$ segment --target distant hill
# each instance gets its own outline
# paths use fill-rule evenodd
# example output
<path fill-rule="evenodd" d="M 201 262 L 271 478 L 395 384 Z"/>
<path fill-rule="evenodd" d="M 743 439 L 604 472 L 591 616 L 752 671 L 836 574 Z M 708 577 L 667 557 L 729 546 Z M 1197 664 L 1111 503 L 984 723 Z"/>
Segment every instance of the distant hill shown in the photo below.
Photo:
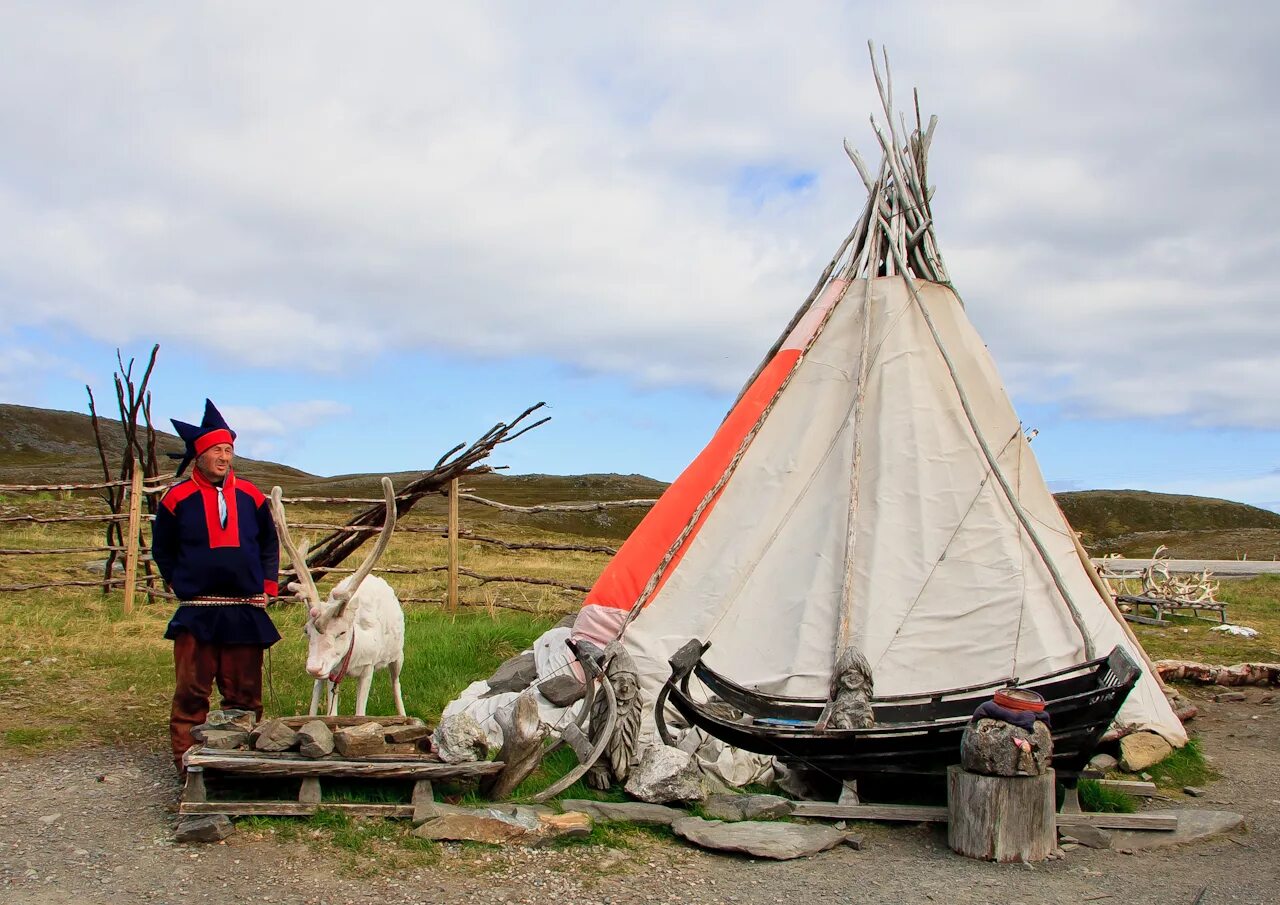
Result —
<path fill-rule="evenodd" d="M 0 484 L 92 483 L 102 480 L 103 474 L 90 417 L 86 414 L 0 403 Z M 641 475 L 594 474 L 570 476 L 546 475 L 506 475 L 496 473 L 469 478 L 466 489 L 499 502 L 526 506 L 542 503 L 657 498 L 668 485 Z M 647 510 L 631 509 L 589 513 L 549 513 L 516 516 L 469 504 L 467 522 L 477 528 L 509 523 L 556 532 L 619 541 L 628 536 Z M 322 477 L 276 463 L 237 457 L 236 471 L 265 490 L 277 484 L 291 495 L 355 497 L 381 497 L 378 474 L 354 474 Z M 124 444 L 120 422 L 99 418 L 114 476 Z M 443 518 L 447 508 L 444 498 L 422 500 L 415 510 L 420 516 Z M 182 451 L 182 442 L 172 433 L 158 432 L 159 452 Z M 418 471 L 389 474 L 396 486 L 403 486 L 418 475 Z"/>
<path fill-rule="evenodd" d="M 1071 525 L 1079 532 L 1086 547 L 1093 553 L 1115 552 L 1138 557 L 1150 556 L 1159 545 L 1166 545 L 1173 558 L 1235 558 L 1245 555 L 1252 559 L 1272 559 L 1280 554 L 1280 513 L 1240 503 L 1212 498 L 1154 493 L 1134 490 L 1092 490 L 1057 494 L 1057 499 Z"/>
<path fill-rule="evenodd" d="M 1091 552 L 1147 556 L 1162 543 L 1177 557 L 1273 559 L 1280 554 L 1280 513 L 1224 500 L 1126 490 L 1097 490 L 1057 494 L 1057 498 L 1071 524 Z M 0 403 L 0 483 L 77 483 L 101 480 L 102 471 L 88 415 Z M 468 487 L 480 496 L 515 505 L 581 501 L 657 498 L 668 485 L 641 475 L 593 474 L 570 476 L 534 474 L 509 476 L 497 473 L 469 479 Z M 518 517 L 469 504 L 467 519 L 472 526 L 515 524 L 554 532 L 615 540 L 625 539 L 647 510 L 631 509 L 589 513 L 550 513 Z M 265 488 L 278 484 L 293 495 L 379 497 L 378 475 L 360 474 L 321 477 L 276 463 L 238 457 L 236 471 Z M 119 422 L 99 420 L 113 454 L 110 461 L 115 469 L 123 442 Z M 417 511 L 425 517 L 444 516 L 444 498 L 423 500 Z M 160 433 L 160 450 L 178 451 L 183 447 L 176 435 Z M 390 475 L 399 487 L 416 476 L 415 471 Z"/>

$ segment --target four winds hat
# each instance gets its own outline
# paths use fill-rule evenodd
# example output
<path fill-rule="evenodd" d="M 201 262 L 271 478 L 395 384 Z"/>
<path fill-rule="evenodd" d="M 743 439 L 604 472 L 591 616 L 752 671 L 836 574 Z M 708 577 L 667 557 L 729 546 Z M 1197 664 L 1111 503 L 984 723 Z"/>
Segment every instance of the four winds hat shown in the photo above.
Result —
<path fill-rule="evenodd" d="M 236 434 L 229 427 L 210 399 L 206 399 L 204 415 L 201 424 L 197 426 L 170 419 L 178 435 L 185 442 L 185 451 L 181 453 L 169 453 L 169 457 L 181 460 L 174 477 L 183 473 L 191 461 L 213 446 L 222 443 L 233 444 Z"/>

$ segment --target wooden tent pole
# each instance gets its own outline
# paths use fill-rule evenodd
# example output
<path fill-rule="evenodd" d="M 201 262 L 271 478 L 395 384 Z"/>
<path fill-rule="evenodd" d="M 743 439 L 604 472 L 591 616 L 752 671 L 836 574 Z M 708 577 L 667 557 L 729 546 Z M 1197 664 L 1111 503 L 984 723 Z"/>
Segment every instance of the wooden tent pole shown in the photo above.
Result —
<path fill-rule="evenodd" d="M 1120 611 L 1111 591 L 1097 571 L 1076 532 L 1072 530 L 1069 522 L 1063 513 L 1063 519 L 1073 540 L 1078 557 L 1099 594 L 1107 606 L 1109 611 L 1121 626 L 1125 634 L 1141 656 L 1151 674 L 1162 691 L 1168 691 L 1165 683 L 1154 663 Z"/>
<path fill-rule="evenodd" d="M 458 552 L 459 530 L 459 480 L 455 477 L 450 482 L 448 500 L 448 558 L 447 603 L 448 611 L 452 614 L 457 612 L 458 604 L 458 580 L 459 558 Z"/>
<path fill-rule="evenodd" d="M 129 616 L 133 611 L 136 583 L 136 575 L 138 558 L 143 477 L 143 471 L 138 460 L 134 458 L 131 463 L 132 477 L 129 501 L 128 536 L 126 543 L 124 601 L 124 613 Z"/>

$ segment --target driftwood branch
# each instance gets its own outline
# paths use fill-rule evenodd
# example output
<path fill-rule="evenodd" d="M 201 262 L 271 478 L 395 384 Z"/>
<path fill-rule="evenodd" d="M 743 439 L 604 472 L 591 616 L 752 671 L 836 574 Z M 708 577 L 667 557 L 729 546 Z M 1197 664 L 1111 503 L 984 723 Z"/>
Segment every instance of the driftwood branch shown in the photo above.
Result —
<path fill-rule="evenodd" d="M 1161 660 L 1156 662 L 1156 668 L 1164 681 L 1188 681 L 1200 684 L 1229 686 L 1280 686 L 1280 663 L 1242 663 L 1229 666 L 1211 665 L 1187 661 Z"/>
<path fill-rule="evenodd" d="M 123 584 L 125 580 L 124 578 L 108 578 L 103 580 L 81 581 L 65 581 L 33 584 L 15 585 L 6 585 L 0 586 L 0 592 L 18 592 L 39 589 L 46 589 L 68 587 L 99 587 L 105 584 L 109 586 Z"/>
<path fill-rule="evenodd" d="M 396 516 L 402 518 L 422 496 L 439 492 L 454 479 L 489 472 L 491 467 L 479 464 L 490 455 L 496 447 L 535 425 L 515 430 L 527 416 L 545 405 L 540 402 L 528 408 L 509 424 L 499 423 L 484 434 L 480 439 L 453 455 L 446 454 L 442 462 L 404 487 L 396 500 Z M 339 564 L 364 543 L 366 536 L 363 532 L 335 532 L 319 541 L 307 559 L 307 565 L 314 579 L 318 580 L 331 569 Z M 380 525 L 387 514 L 385 504 L 380 501 L 378 505 L 366 509 L 347 522 L 349 527 Z"/>

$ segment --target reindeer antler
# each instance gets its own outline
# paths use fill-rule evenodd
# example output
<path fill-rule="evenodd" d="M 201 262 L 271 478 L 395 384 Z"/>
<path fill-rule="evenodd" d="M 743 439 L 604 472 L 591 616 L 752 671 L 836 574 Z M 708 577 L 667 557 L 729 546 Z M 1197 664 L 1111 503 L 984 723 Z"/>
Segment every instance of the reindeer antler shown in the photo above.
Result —
<path fill-rule="evenodd" d="M 278 486 L 274 486 L 270 495 L 271 509 L 281 542 L 289 556 L 304 595 L 308 597 L 308 609 L 318 609 L 322 600 L 306 564 L 306 554 L 307 544 L 305 539 L 301 547 L 295 544 L 290 536 L 282 500 L 282 489 Z"/>
<path fill-rule="evenodd" d="M 359 588 L 362 581 L 369 575 L 377 561 L 383 554 L 389 544 L 397 519 L 394 487 L 390 478 L 385 476 L 381 479 L 386 506 L 386 515 L 382 529 L 372 550 L 352 576 L 350 580 L 344 583 L 341 590 L 335 589 L 332 596 L 339 604 L 335 614 L 340 614 Z"/>

